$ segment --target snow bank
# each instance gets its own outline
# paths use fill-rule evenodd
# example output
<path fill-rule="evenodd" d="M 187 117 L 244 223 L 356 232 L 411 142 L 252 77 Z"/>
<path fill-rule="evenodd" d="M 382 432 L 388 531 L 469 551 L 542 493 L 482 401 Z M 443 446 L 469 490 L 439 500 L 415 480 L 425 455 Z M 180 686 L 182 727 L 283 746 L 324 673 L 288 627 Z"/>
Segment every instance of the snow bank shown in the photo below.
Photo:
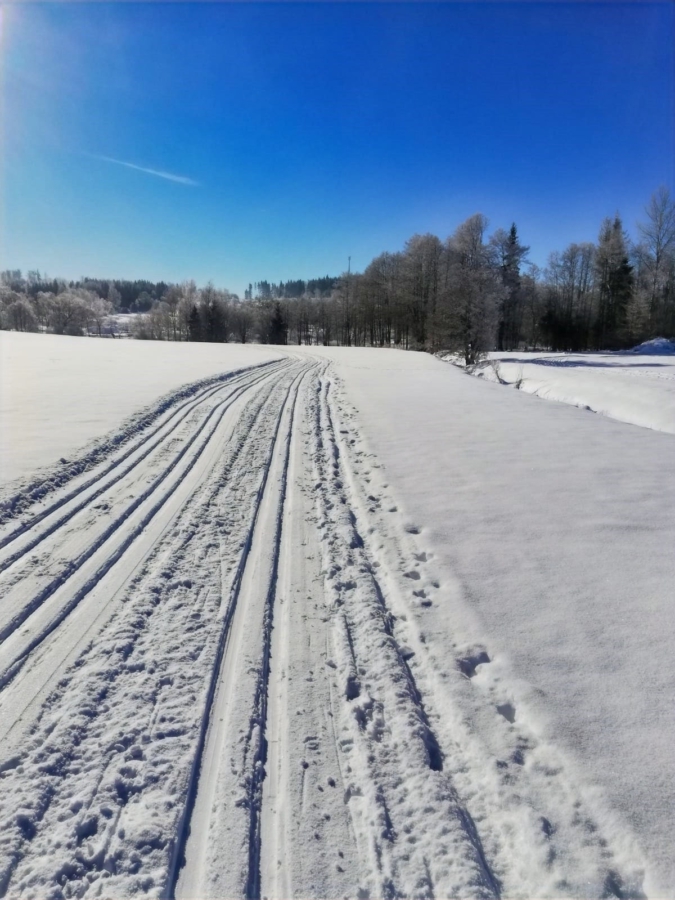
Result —
<path fill-rule="evenodd" d="M 118 425 L 120 421 L 155 400 L 161 395 L 192 381 L 279 357 L 278 350 L 257 346 L 226 344 L 165 343 L 107 339 L 94 339 L 8 332 L 0 333 L 0 485 L 22 477 L 69 454 Z"/>
<path fill-rule="evenodd" d="M 642 343 L 628 351 L 635 354 L 654 355 L 675 355 L 675 342 L 662 337 L 659 337 Z"/>
<path fill-rule="evenodd" d="M 570 404 L 624 422 L 675 435 L 675 356 L 668 358 L 673 351 L 666 348 L 675 346 L 661 338 L 630 351 L 618 353 L 573 354 L 512 352 L 491 354 L 489 359 L 470 369 L 470 374 L 515 388 L 542 398 Z M 447 355 L 444 360 L 457 364 L 456 358 Z"/>

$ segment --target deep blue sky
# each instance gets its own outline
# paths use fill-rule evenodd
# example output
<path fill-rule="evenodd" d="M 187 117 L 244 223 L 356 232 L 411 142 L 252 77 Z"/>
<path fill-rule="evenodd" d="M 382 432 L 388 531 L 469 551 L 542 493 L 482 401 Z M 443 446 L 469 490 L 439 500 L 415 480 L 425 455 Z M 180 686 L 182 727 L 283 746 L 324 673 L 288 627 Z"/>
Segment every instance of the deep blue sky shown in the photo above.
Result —
<path fill-rule="evenodd" d="M 350 257 L 357 271 L 383 250 L 397 251 L 411 234 L 431 231 L 444 238 L 471 213 L 483 211 L 494 228 L 516 222 L 535 263 L 544 264 L 549 252 L 576 240 L 595 240 L 602 217 L 620 210 L 631 233 L 652 191 L 661 183 L 674 187 L 674 7 L 670 2 L 588 3 L 399 3 L 19 4 L 2 8 L 2 236 L 0 268 L 38 268 L 52 275 L 209 280 L 241 293 L 248 281 L 340 273 Z M 111 162 L 102 156 L 197 182 L 174 181 Z"/>

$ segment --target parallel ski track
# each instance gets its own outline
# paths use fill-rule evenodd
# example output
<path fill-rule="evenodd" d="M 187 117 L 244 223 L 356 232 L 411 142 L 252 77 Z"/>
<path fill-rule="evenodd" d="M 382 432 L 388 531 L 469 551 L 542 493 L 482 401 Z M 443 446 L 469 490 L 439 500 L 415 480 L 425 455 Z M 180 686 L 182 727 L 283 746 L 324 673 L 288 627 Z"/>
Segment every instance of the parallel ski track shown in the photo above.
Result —
<path fill-rule="evenodd" d="M 259 744 L 251 765 L 252 775 L 249 784 L 250 835 L 249 840 L 249 867 L 246 894 L 247 900 L 259 900 L 261 893 L 261 825 L 263 794 L 262 790 L 267 759 L 267 721 L 272 633 L 282 539 L 283 521 L 285 515 L 290 455 L 295 426 L 296 405 L 302 381 L 307 373 L 303 373 L 295 390 L 289 413 L 289 424 L 282 466 L 280 495 L 275 528 L 272 574 L 266 598 L 263 628 L 263 665 L 258 682 L 251 721 L 259 730 Z"/>
<path fill-rule="evenodd" d="M 389 527 L 368 516 L 365 484 L 351 450 L 329 363 L 305 357 L 244 373 L 226 384 L 234 389 L 214 406 L 161 477 L 185 459 L 185 475 L 206 455 L 171 506 L 171 528 L 156 534 L 165 517 L 155 519 L 152 538 L 135 546 L 144 554 L 136 575 L 113 587 L 114 575 L 84 603 L 71 626 L 58 627 L 130 547 L 181 484 L 182 474 L 164 486 L 139 525 L 119 536 L 120 542 L 90 577 L 86 568 L 57 614 L 0 675 L 0 687 L 10 682 L 41 643 L 45 646 L 7 692 L 20 694 L 33 731 L 23 747 L 24 733 L 14 736 L 16 754 L 3 771 L 3 830 L 11 832 L 0 876 L 0 895 L 79 896 L 105 892 L 104 883 L 86 880 L 101 871 L 120 877 L 119 897 L 140 891 L 128 868 L 117 874 L 114 862 L 135 815 L 124 819 L 127 799 L 110 804 L 110 787 L 130 743 L 146 731 L 148 757 L 130 779 L 144 792 L 144 823 L 163 820 L 162 842 L 142 862 L 164 900 L 175 899 L 192 829 L 207 836 L 210 808 L 220 795 L 202 769 L 222 745 L 213 730 L 238 687 L 222 675 L 246 662 L 246 693 L 238 695 L 237 718 L 220 734 L 240 733 L 236 778 L 243 772 L 236 835 L 243 840 L 241 894 L 249 900 L 260 900 L 268 865 L 279 863 L 262 821 L 272 794 L 263 794 L 275 709 L 268 704 L 275 677 L 270 656 L 289 635 L 279 623 L 285 569 L 291 560 L 287 528 L 293 516 L 294 453 L 302 430 L 314 461 L 314 491 L 328 604 L 327 653 L 339 661 L 330 678 L 330 720 L 343 787 L 357 790 L 345 797 L 363 884 L 348 895 L 437 897 L 447 894 L 435 849 L 456 857 L 461 875 L 470 868 L 471 880 L 465 895 L 488 900 L 511 894 L 510 868 L 479 798 L 470 799 L 454 776 L 474 745 L 461 746 L 436 713 L 443 707 L 427 669 L 408 662 L 397 562 L 376 549 Z M 77 499 L 89 487 L 100 493 L 123 478 L 169 435 L 201 402 L 213 401 L 222 384 L 193 397 L 127 454 L 69 496 L 79 507 L 63 516 L 52 534 L 96 498 Z M 453 837 L 429 844 L 433 852 L 406 843 L 405 815 L 415 815 L 414 829 L 426 828 L 421 808 L 428 798 L 439 803 Z M 190 683 L 159 680 L 174 660 L 169 642 L 188 643 L 197 672 Z M 119 671 L 96 651 L 102 637 L 109 648 L 127 641 L 141 657 Z M 227 407 L 259 384 L 242 412 L 212 444 Z M 642 897 L 610 869 L 602 896 Z M 163 770 L 151 752 L 165 736 L 176 741 L 171 771 Z M 506 795 L 488 800 L 497 811 L 532 801 L 516 784 Z M 87 844 L 91 811 L 106 804 L 115 812 L 109 820 L 97 814 L 101 845 Z M 168 720 L 177 733 L 164 735 L 161 715 L 179 694 L 180 716 Z M 189 576 L 187 599 L 172 605 L 170 580 Z M 122 751 L 102 738 L 105 716 L 127 743 Z M 177 805 L 171 813 L 151 778 L 171 783 Z M 387 725 L 374 737 L 365 718 L 380 704 Z M 117 611 L 101 625 L 93 614 L 102 601 Z M 49 699 L 32 689 L 35 672 L 49 684 Z M 201 631 L 192 630 L 190 614 L 206 610 Z M 72 797 L 79 793 L 88 800 L 73 819 Z M 159 673 L 140 676 L 146 662 L 158 663 Z M 162 599 L 154 601 L 153 587 L 167 580 Z M 68 822 L 79 843 L 69 839 L 61 823 Z M 119 702 L 128 695 L 138 696 L 138 706 Z M 234 654 L 243 634 L 244 656 Z M 71 715 L 83 720 L 69 732 Z M 229 778 L 226 765 L 216 769 L 220 777 Z M 80 614 L 88 618 L 75 636 Z M 134 449 L 144 455 L 130 465 Z M 120 515 L 117 529 L 134 510 Z M 48 843 L 55 830 L 59 843 Z M 280 752 L 291 752 L 280 740 Z"/>
<path fill-rule="evenodd" d="M 285 362 L 281 364 L 265 364 L 273 366 L 253 381 L 247 381 L 258 370 L 237 374 L 227 381 L 208 388 L 201 393 L 182 404 L 165 420 L 124 453 L 112 461 L 106 468 L 29 519 L 0 540 L 0 551 L 34 528 L 59 509 L 87 491 L 98 483 L 98 487 L 81 502 L 20 549 L 0 561 L 0 574 L 68 521 L 77 513 L 89 505 L 103 493 L 122 479 L 147 458 L 150 453 L 173 435 L 192 412 L 215 394 L 225 389 L 238 386 L 242 382 L 249 387 L 273 371 L 280 371 L 289 364 Z M 119 468 L 133 454 L 145 446 L 144 452 L 105 483 L 105 477 Z M 168 429 L 152 444 L 153 438 L 164 429 Z"/>
<path fill-rule="evenodd" d="M 245 432 L 240 435 L 225 469 L 219 475 L 213 484 L 209 486 L 207 494 L 198 497 L 200 509 L 206 511 L 210 509 L 213 502 L 227 485 L 231 478 L 232 471 L 245 448 L 250 437 L 277 384 L 272 382 L 247 425 Z M 297 378 L 289 386 L 277 417 L 262 477 L 265 483 L 287 399 Z M 22 858 L 22 854 L 15 854 L 11 865 L 6 869 L 0 882 L 0 896 L 5 896 L 15 870 Z M 36 825 L 42 821 L 48 810 L 56 791 L 55 785 L 43 797 L 34 818 Z M 179 544 L 172 548 L 172 559 L 181 558 L 192 541 L 192 532 L 188 529 L 183 536 Z M 190 774 L 191 784 L 198 775 L 200 752 L 203 747 L 206 723 L 203 719 L 200 734 L 200 747 Z M 222 648 L 234 610 L 228 607 L 227 621 L 221 631 L 219 639 L 221 648 L 220 654 L 222 660 Z M 245 566 L 245 560 L 242 556 L 239 562 L 234 584 L 238 589 Z M 247 539 L 242 546 L 242 554 L 247 555 L 250 548 L 253 526 L 246 531 Z M 256 517 L 264 492 L 264 483 L 261 483 L 256 494 L 255 509 Z M 187 833 L 186 815 L 184 811 L 178 833 L 184 837 Z M 108 764 L 108 757 L 101 760 L 101 774 L 98 780 L 99 785 Z M 211 695 L 219 666 L 215 663 L 210 688 Z M 94 804 L 97 790 L 89 799 L 88 808 Z M 173 866 L 181 856 L 175 851 L 173 857 Z M 192 496 L 193 500 L 197 498 L 197 490 Z M 306 373 L 301 371 L 300 377 Z"/>
<path fill-rule="evenodd" d="M 290 420 L 281 476 L 282 486 L 276 529 L 272 579 L 267 594 L 262 638 L 263 642 L 263 666 L 258 683 L 250 723 L 260 726 L 260 745 L 251 762 L 251 776 L 249 790 L 250 829 L 249 834 L 249 868 L 246 892 L 247 898 L 258 898 L 260 883 L 260 818 L 264 773 L 265 745 L 264 729 L 266 720 L 272 622 L 277 579 L 282 522 L 287 483 L 287 475 L 295 411 L 300 385 L 310 368 L 305 366 L 289 387 L 278 417 L 256 500 L 255 509 L 234 580 L 226 613 L 223 619 L 207 694 L 205 710 L 190 775 L 185 806 L 170 863 L 165 898 L 175 898 L 180 871 L 185 862 L 186 849 L 199 786 L 199 777 L 206 748 L 220 672 L 222 668 L 230 629 L 240 595 L 242 581 L 253 542 L 254 535 L 284 415 L 289 406 L 289 398 L 294 394 L 290 406 Z"/>
<path fill-rule="evenodd" d="M 48 470 L 38 478 L 21 485 L 17 493 L 0 503 L 0 525 L 4 525 L 20 514 L 26 508 L 41 501 L 45 495 L 59 490 L 91 469 L 95 468 L 116 452 L 119 447 L 134 439 L 139 433 L 144 435 L 141 441 L 134 444 L 119 457 L 114 464 L 121 462 L 141 446 L 187 405 L 208 393 L 212 393 L 224 385 L 267 367 L 275 367 L 288 361 L 282 359 L 269 361 L 224 373 L 181 388 L 164 398 L 153 408 L 137 417 L 120 432 L 105 438 L 73 463 L 68 470 L 53 472 Z M 175 411 L 166 419 L 145 435 L 146 429 L 150 427 L 169 410 L 175 403 L 179 404 Z M 20 527 L 0 540 L 0 549 L 24 529 Z M 65 498 L 49 508 L 44 514 L 48 514 L 69 499 Z M 26 527 L 33 524 L 32 518 Z"/>
<path fill-rule="evenodd" d="M 190 439 L 150 486 L 135 499 L 119 517 L 75 560 L 70 561 L 65 569 L 23 607 L 19 614 L 12 619 L 0 633 L 0 641 L 4 640 L 26 621 L 55 591 L 64 585 L 123 524 L 140 505 L 154 493 L 183 458 L 214 417 L 215 421 L 208 433 L 187 464 L 183 477 L 193 468 L 212 438 L 227 410 L 242 394 L 263 379 L 270 376 L 268 372 L 242 386 L 229 397 L 213 408 Z M 180 484 L 180 480 L 174 480 L 142 519 L 79 590 L 67 600 L 52 620 L 41 630 L 32 639 L 0 674 L 0 689 L 6 686 L 16 675 L 32 652 L 61 624 L 122 556 L 164 505 Z"/>

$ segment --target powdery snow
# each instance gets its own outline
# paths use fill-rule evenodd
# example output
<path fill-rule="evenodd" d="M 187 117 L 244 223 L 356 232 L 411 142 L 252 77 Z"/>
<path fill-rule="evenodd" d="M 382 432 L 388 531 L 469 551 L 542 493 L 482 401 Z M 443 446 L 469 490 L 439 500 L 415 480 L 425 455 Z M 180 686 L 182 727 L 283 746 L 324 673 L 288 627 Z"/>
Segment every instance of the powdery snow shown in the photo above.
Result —
<path fill-rule="evenodd" d="M 340 897 L 656 897 L 675 893 L 670 838 L 675 797 L 671 588 L 675 574 L 675 488 L 665 474 L 673 466 L 673 438 L 483 382 L 424 354 L 362 349 L 269 348 L 278 360 L 260 360 L 261 348 L 237 348 L 250 367 L 182 391 L 127 421 L 119 441 L 96 430 L 79 468 L 53 467 L 44 490 L 7 485 L 0 531 L 0 889 L 11 896 Z"/>

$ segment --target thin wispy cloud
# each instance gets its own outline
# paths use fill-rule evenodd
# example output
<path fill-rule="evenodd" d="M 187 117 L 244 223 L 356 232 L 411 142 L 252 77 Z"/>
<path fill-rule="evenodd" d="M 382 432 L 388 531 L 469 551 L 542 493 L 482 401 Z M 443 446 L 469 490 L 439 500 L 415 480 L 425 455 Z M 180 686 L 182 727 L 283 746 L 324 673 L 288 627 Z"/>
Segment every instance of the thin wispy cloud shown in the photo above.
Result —
<path fill-rule="evenodd" d="M 188 177 L 144 167 L 128 162 L 105 156 L 96 154 L 86 154 L 96 159 L 122 166 L 154 176 L 176 183 L 192 186 L 199 186 L 199 182 Z"/>

